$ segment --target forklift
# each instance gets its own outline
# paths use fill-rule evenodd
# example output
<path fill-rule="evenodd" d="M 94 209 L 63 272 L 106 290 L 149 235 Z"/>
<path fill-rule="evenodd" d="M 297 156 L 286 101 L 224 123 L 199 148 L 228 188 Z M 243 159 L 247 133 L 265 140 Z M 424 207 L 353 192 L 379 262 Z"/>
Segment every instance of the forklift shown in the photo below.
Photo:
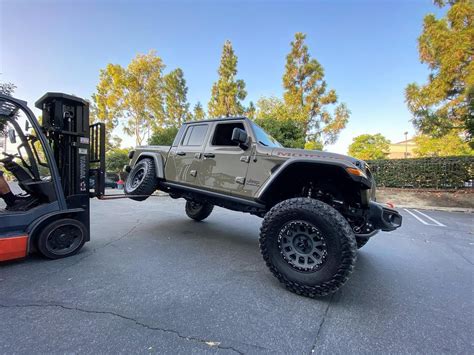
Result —
<path fill-rule="evenodd" d="M 0 148 L 0 169 L 14 178 L 17 191 L 16 198 L 22 199 L 21 208 L 0 208 L 0 262 L 26 257 L 31 251 L 37 251 L 46 258 L 55 259 L 66 257 L 77 253 L 90 238 L 90 197 L 103 198 L 105 190 L 105 125 L 101 123 L 89 124 L 89 103 L 80 98 L 62 93 L 48 92 L 34 104 L 38 109 L 42 110 L 41 125 L 24 101 L 0 93 L 0 140 L 4 141 Z"/>

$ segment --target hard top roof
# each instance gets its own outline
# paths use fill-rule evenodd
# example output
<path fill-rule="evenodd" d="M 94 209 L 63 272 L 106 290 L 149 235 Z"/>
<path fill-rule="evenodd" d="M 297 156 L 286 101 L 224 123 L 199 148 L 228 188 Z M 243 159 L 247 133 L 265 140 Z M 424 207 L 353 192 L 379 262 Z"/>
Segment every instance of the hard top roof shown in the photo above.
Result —
<path fill-rule="evenodd" d="M 247 117 L 243 116 L 233 116 L 229 117 L 222 117 L 211 119 L 202 120 L 196 121 L 188 121 L 183 123 L 183 125 L 188 124 L 204 123 L 213 122 L 225 121 L 240 120 L 246 120 L 250 121 L 251 120 Z"/>

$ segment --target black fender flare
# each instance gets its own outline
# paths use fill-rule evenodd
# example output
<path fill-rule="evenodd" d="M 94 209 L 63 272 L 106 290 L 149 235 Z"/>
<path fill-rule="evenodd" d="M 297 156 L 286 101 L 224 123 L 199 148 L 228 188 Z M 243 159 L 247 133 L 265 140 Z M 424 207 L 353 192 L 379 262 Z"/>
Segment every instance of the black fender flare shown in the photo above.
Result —
<path fill-rule="evenodd" d="M 277 181 L 279 177 L 282 173 L 296 164 L 313 164 L 319 166 L 317 167 L 326 166 L 337 167 L 340 171 L 355 182 L 360 184 L 362 189 L 366 190 L 372 188 L 372 183 L 370 179 L 365 175 L 358 175 L 350 174 L 347 169 L 348 168 L 356 169 L 361 170 L 356 166 L 348 162 L 342 161 L 338 161 L 326 159 L 322 160 L 323 159 L 314 160 L 316 159 L 307 159 L 302 158 L 298 159 L 291 159 L 287 160 L 276 169 L 269 178 L 265 182 L 259 190 L 257 194 L 257 200 L 263 200 L 266 192 L 270 189 L 273 183 Z"/>
<path fill-rule="evenodd" d="M 159 153 L 147 152 L 143 152 L 138 155 L 134 165 L 144 158 L 150 158 L 154 159 L 156 170 L 156 177 L 162 179 L 164 179 L 164 161 L 162 155 Z"/>

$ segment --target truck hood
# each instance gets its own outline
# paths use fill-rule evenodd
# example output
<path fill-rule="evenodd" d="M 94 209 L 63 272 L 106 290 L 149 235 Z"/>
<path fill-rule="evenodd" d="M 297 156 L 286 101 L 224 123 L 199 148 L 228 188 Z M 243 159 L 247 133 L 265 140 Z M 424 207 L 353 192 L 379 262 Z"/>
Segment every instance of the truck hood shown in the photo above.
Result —
<path fill-rule="evenodd" d="M 274 148 L 271 154 L 273 156 L 285 159 L 298 158 L 319 160 L 326 159 L 342 160 L 353 164 L 362 167 L 366 164 L 362 161 L 352 157 L 340 154 L 322 151 L 316 150 L 295 149 L 291 148 Z"/>

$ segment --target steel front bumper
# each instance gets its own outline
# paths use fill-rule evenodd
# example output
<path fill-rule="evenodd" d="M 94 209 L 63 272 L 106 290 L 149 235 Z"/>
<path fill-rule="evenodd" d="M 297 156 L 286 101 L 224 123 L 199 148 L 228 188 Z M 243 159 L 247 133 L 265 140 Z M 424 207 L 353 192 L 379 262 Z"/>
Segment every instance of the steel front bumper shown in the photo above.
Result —
<path fill-rule="evenodd" d="M 400 227 L 402 223 L 402 217 L 395 209 L 391 208 L 386 205 L 382 204 L 372 201 L 370 201 L 369 206 L 369 216 L 368 220 L 369 222 L 375 230 L 392 231 Z"/>

